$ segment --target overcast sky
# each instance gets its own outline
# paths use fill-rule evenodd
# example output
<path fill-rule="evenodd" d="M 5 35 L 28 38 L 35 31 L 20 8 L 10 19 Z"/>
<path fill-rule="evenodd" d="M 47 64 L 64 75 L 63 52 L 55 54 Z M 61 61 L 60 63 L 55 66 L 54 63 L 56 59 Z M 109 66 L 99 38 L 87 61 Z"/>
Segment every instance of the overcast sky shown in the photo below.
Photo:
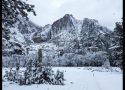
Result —
<path fill-rule="evenodd" d="M 83 20 L 83 18 L 88 17 L 86 18 L 96 19 L 98 20 L 100 24 L 105 26 L 109 28 L 109 29 L 113 29 L 115 25 L 114 23 L 121 20 L 122 16 L 123 13 L 121 12 L 123 11 L 122 8 L 123 7 L 122 0 L 28 0 L 28 3 L 36 5 L 35 6 L 35 10 L 37 14 L 37 16 L 33 16 L 32 14 L 29 14 L 29 18 L 32 19 L 30 20 L 41 26 L 43 26 L 47 24 L 51 24 L 56 20 L 62 17 L 66 14 L 71 14 L 77 19 Z"/>

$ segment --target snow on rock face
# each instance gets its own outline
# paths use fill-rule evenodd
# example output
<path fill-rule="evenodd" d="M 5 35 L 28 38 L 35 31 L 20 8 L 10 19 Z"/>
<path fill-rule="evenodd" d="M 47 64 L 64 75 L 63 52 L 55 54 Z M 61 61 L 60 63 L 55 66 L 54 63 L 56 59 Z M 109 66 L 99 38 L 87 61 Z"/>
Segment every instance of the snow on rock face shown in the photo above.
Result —
<path fill-rule="evenodd" d="M 48 24 L 43 27 L 43 31 L 42 32 L 44 32 L 44 31 L 47 32 L 50 28 L 51 30 L 51 26 L 52 25 Z"/>
<path fill-rule="evenodd" d="M 10 31 L 12 34 L 11 39 L 10 37 L 10 41 L 14 41 L 24 43 L 25 41 L 24 36 L 19 32 L 18 28 L 14 27 L 16 28 L 11 28 Z"/>
<path fill-rule="evenodd" d="M 103 34 L 109 33 L 109 30 L 106 28 L 100 25 L 99 26 L 99 22 L 97 20 L 93 19 L 84 18 L 81 31 L 81 35 L 83 33 L 85 33 L 89 35 L 98 35 L 102 33 Z"/>
<path fill-rule="evenodd" d="M 75 18 L 71 15 L 67 14 L 64 16 L 64 17 L 56 21 L 52 24 L 52 35 L 58 34 L 59 33 L 63 30 L 74 30 L 75 28 L 73 22 Z"/>
<path fill-rule="evenodd" d="M 93 35 L 97 37 L 99 34 L 105 34 L 110 32 L 110 30 L 109 30 L 105 27 L 101 26 L 97 20 L 93 19 L 84 18 L 83 20 L 77 20 L 77 19 L 72 16 L 74 15 L 66 14 L 64 17 L 58 20 L 53 23 L 51 29 L 50 28 L 51 32 L 51 38 L 55 37 L 54 38 L 57 36 L 58 37 L 60 33 L 63 33 L 62 38 L 64 34 L 64 37 L 66 33 L 72 34 L 74 36 L 80 40 L 81 39 L 79 38 L 84 36 L 85 38 L 85 35 L 88 37 Z M 59 40 L 61 38 L 60 36 Z M 65 30 L 65 34 L 64 32 Z"/>

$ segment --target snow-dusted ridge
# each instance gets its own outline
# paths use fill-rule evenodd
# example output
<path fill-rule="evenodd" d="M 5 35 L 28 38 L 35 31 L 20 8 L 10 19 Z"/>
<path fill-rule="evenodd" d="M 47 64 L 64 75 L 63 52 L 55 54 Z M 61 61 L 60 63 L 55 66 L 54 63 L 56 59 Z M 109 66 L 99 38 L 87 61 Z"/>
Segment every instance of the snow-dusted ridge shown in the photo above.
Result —
<path fill-rule="evenodd" d="M 10 40 L 12 42 L 16 42 L 20 44 L 21 44 L 22 48 L 23 46 L 25 50 L 27 48 L 31 48 L 31 50 L 33 50 L 32 48 L 35 47 L 34 50 L 35 53 L 38 49 L 43 47 L 44 46 L 50 47 L 49 49 L 52 48 L 56 49 L 55 50 L 59 47 L 61 47 L 63 49 L 67 50 L 70 45 L 71 49 L 67 51 L 69 52 L 67 53 L 75 53 L 79 50 L 75 48 L 74 48 L 75 44 L 78 44 L 82 45 L 82 48 L 84 45 L 84 49 L 83 50 L 87 53 L 88 51 L 86 50 L 90 47 L 97 47 L 95 46 L 103 47 L 98 45 L 101 45 L 96 42 L 99 41 L 100 41 L 105 38 L 105 34 L 110 33 L 110 30 L 105 27 L 101 26 L 98 21 L 94 19 L 84 18 L 83 20 L 79 20 L 74 17 L 70 14 L 66 14 L 61 18 L 56 21 L 54 21 L 52 25 L 48 24 L 43 27 L 38 26 L 33 23 L 34 22 L 26 21 L 24 20 L 25 23 L 20 24 L 15 26 L 16 27 L 11 29 L 11 33 L 15 33 L 13 32 L 17 33 L 13 35 Z M 87 48 L 86 44 L 89 43 L 92 45 L 88 47 Z M 75 51 L 72 51 L 73 48 Z M 52 45 L 53 47 L 49 46 Z M 23 23 L 23 18 L 22 21 Z M 26 23 L 26 27 L 25 25 Z M 77 46 L 79 45 L 75 45 Z M 43 48 L 47 48 L 45 47 Z M 12 48 L 13 50 L 13 47 Z"/>

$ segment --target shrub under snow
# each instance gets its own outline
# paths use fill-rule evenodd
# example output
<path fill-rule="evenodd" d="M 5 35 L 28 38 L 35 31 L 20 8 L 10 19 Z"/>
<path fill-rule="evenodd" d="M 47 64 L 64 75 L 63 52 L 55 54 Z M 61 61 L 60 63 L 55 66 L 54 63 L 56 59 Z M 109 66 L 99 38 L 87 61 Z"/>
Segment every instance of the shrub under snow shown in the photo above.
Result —
<path fill-rule="evenodd" d="M 37 68 L 26 68 L 26 70 L 21 72 L 20 70 L 17 74 L 17 70 L 11 70 L 8 72 L 9 71 L 4 72 L 6 73 L 4 76 L 4 80 L 12 81 L 19 84 L 19 85 L 23 85 L 38 84 L 45 84 L 60 85 L 64 85 L 64 76 L 63 72 L 62 72 L 58 70 L 57 71 L 55 74 L 54 71 L 50 68 L 52 67 L 39 67 Z"/>

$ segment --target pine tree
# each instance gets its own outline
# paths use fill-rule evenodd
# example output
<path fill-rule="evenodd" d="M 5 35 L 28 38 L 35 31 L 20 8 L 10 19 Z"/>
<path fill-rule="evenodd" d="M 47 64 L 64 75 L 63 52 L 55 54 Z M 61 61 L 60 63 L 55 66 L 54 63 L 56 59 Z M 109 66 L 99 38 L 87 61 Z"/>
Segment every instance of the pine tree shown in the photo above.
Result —
<path fill-rule="evenodd" d="M 20 84 L 20 85 L 24 84 L 28 84 L 26 85 L 31 84 L 32 72 L 32 67 L 33 61 L 31 60 L 29 60 L 26 66 L 26 69 L 24 73 L 24 80 L 22 81 L 21 79 Z"/>
<path fill-rule="evenodd" d="M 55 77 L 57 86 L 58 85 L 64 85 L 64 81 L 63 83 L 64 79 L 64 76 L 63 72 L 62 72 L 58 70 L 57 71 L 56 76 Z"/>
<path fill-rule="evenodd" d="M 16 57 L 16 75 L 15 76 L 17 81 L 15 82 L 18 82 L 19 78 L 19 72 L 20 66 L 20 62 L 19 59 L 18 61 Z"/>
<path fill-rule="evenodd" d="M 112 58 L 113 58 L 116 65 L 117 66 L 121 68 L 122 70 L 123 68 L 123 64 L 122 66 L 123 62 L 123 26 L 122 22 L 116 22 L 116 27 L 114 29 L 114 41 L 115 41 L 113 50 L 112 51 Z"/>
<path fill-rule="evenodd" d="M 107 53 L 104 53 L 104 54 L 106 58 L 104 62 L 105 69 L 106 68 L 111 69 L 110 66 L 110 58 L 111 54 L 110 56 L 110 49 L 109 51 L 111 41 L 110 43 L 110 34 L 105 34 L 105 38 L 103 39 L 102 39 L 104 46 L 105 49 L 103 50 Z"/>
<path fill-rule="evenodd" d="M 21 17 L 22 17 L 28 20 L 28 12 L 33 12 L 34 15 L 36 15 L 36 14 L 33 8 L 34 8 L 34 5 L 27 4 L 27 3 L 21 0 L 2 0 L 2 32 L 4 37 L 8 40 L 10 36 L 9 37 L 10 30 L 9 29 L 14 26 L 14 25 L 17 21 L 21 22 L 22 21 L 18 18 Z"/>
<path fill-rule="evenodd" d="M 42 49 L 39 49 L 38 52 L 38 59 L 37 64 L 39 68 L 42 64 Z"/>

